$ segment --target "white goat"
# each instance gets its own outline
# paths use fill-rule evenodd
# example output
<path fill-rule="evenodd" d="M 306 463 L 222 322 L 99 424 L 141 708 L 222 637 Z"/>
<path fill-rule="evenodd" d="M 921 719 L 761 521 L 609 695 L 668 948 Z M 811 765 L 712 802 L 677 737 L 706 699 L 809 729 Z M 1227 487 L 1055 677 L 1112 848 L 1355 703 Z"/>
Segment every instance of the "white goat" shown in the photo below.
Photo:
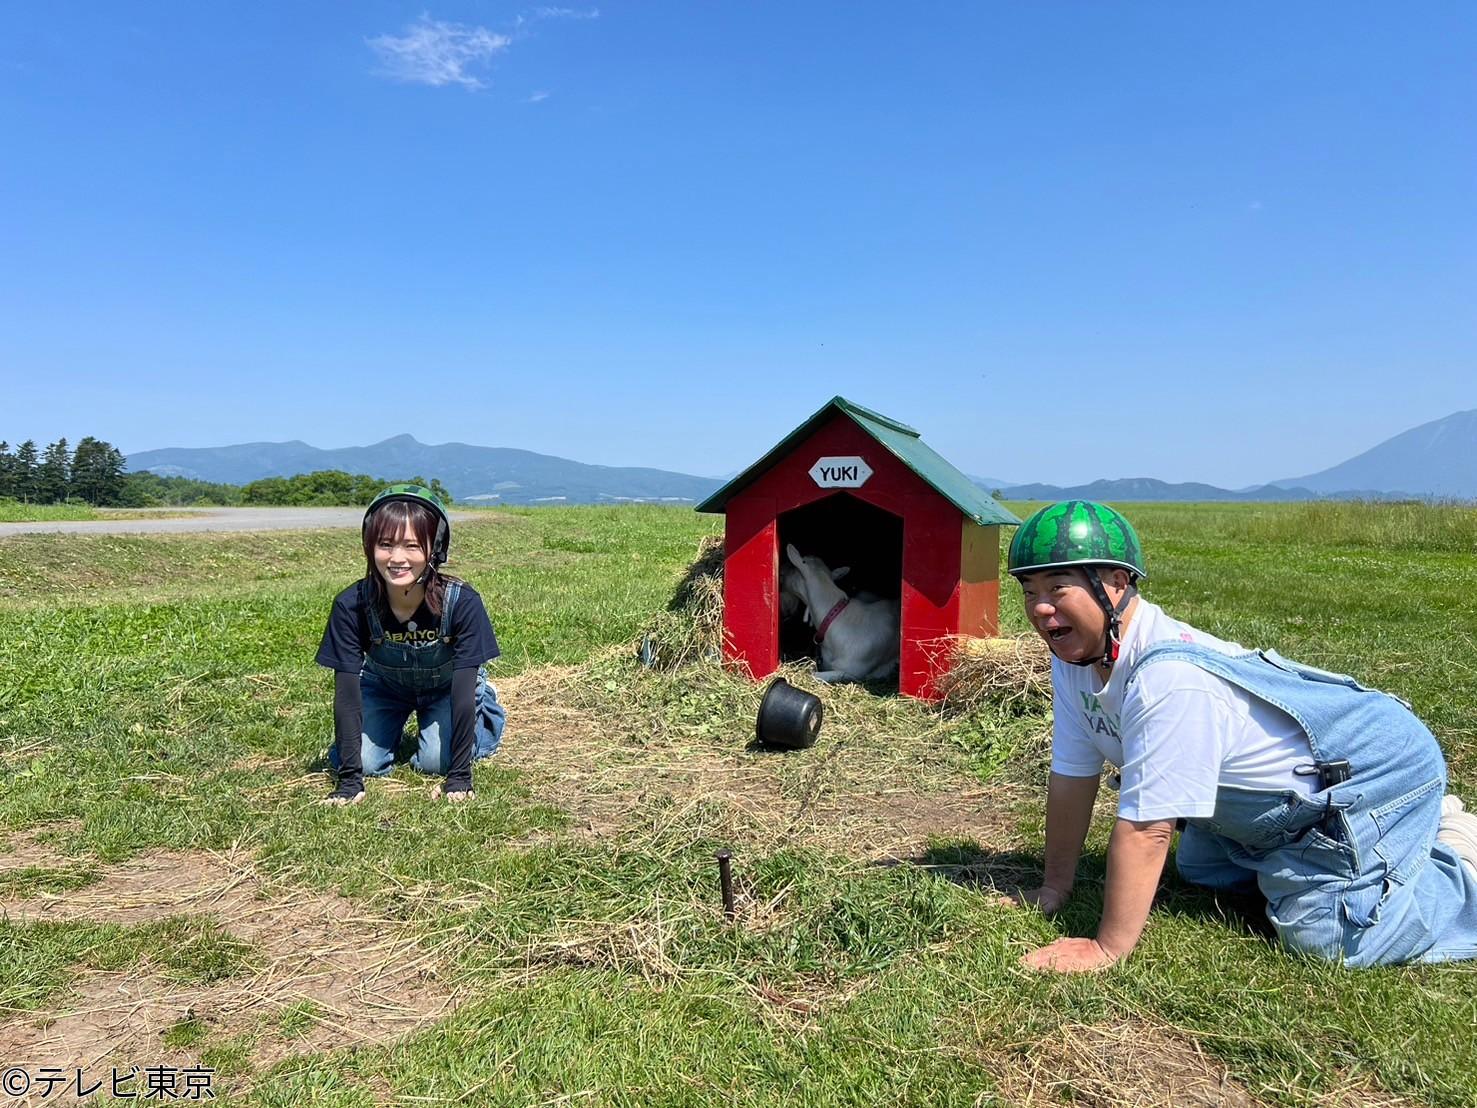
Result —
<path fill-rule="evenodd" d="M 820 667 L 815 677 L 826 682 L 888 678 L 897 669 L 899 640 L 899 602 L 862 594 L 850 599 L 835 583 L 850 567 L 830 570 L 820 557 L 802 555 L 791 543 L 785 549 L 793 571 L 788 566 L 781 576 L 781 610 L 785 609 L 787 592 L 795 596 L 805 607 L 805 621 L 816 628 L 816 638 L 820 646 Z"/>

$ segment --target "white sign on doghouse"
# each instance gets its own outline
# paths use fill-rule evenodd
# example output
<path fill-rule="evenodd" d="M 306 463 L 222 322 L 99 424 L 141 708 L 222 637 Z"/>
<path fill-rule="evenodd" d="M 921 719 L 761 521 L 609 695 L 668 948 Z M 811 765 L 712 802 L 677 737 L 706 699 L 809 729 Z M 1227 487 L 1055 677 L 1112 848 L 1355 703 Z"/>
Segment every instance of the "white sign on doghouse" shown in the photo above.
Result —
<path fill-rule="evenodd" d="M 843 456 L 841 457 L 822 457 L 809 469 L 809 474 L 818 486 L 824 488 L 860 488 L 874 472 L 860 456 Z"/>

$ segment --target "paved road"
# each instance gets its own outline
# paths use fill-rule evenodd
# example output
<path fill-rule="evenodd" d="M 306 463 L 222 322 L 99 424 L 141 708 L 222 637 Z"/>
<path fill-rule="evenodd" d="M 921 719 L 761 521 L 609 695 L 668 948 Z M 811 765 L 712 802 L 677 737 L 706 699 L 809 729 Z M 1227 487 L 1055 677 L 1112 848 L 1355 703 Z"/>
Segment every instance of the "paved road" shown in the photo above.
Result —
<path fill-rule="evenodd" d="M 17 534 L 38 533 L 122 534 L 221 531 L 296 530 L 357 528 L 363 517 L 363 509 L 354 507 L 304 508 L 193 508 L 167 509 L 172 512 L 189 513 L 183 518 L 166 519 L 128 518 L 119 517 L 105 520 L 0 523 L 0 538 Z M 452 512 L 452 520 L 468 518 L 467 514 Z"/>

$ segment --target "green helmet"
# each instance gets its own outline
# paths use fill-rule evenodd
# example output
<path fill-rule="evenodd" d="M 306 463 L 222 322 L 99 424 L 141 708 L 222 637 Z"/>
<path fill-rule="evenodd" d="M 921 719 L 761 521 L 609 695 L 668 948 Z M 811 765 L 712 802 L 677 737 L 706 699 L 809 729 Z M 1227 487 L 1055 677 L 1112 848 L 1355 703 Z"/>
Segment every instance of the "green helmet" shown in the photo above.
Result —
<path fill-rule="evenodd" d="M 366 533 L 370 517 L 380 506 L 393 501 L 403 501 L 421 504 L 432 509 L 437 519 L 436 530 L 430 560 L 431 567 L 438 567 L 446 562 L 449 552 L 451 524 L 445 509 L 433 492 L 427 487 L 414 484 L 395 484 L 385 488 L 374 497 L 366 510 L 361 526 L 361 537 Z"/>
<path fill-rule="evenodd" d="M 1084 500 L 1066 500 L 1042 508 L 1027 519 L 1016 531 L 1009 549 L 1008 572 L 1016 577 L 1041 570 L 1071 565 L 1093 564 L 1120 567 L 1130 572 L 1134 579 L 1147 577 L 1140 541 L 1129 521 L 1112 508 L 1097 502 Z"/>

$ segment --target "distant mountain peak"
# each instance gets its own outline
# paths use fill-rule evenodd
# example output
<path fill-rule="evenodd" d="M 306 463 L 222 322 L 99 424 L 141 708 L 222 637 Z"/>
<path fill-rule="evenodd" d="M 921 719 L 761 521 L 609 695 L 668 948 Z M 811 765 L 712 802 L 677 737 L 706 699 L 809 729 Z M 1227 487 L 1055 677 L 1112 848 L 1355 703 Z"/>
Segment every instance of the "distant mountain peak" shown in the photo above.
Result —
<path fill-rule="evenodd" d="M 1468 409 L 1410 428 L 1339 464 L 1312 474 L 1272 482 L 1279 486 L 1301 486 L 1322 494 L 1334 494 L 1350 489 L 1372 489 L 1416 495 L 1468 499 L 1477 498 L 1477 409 Z"/>
<path fill-rule="evenodd" d="M 369 448 L 422 446 L 410 433 L 403 433 L 374 444 Z"/>

